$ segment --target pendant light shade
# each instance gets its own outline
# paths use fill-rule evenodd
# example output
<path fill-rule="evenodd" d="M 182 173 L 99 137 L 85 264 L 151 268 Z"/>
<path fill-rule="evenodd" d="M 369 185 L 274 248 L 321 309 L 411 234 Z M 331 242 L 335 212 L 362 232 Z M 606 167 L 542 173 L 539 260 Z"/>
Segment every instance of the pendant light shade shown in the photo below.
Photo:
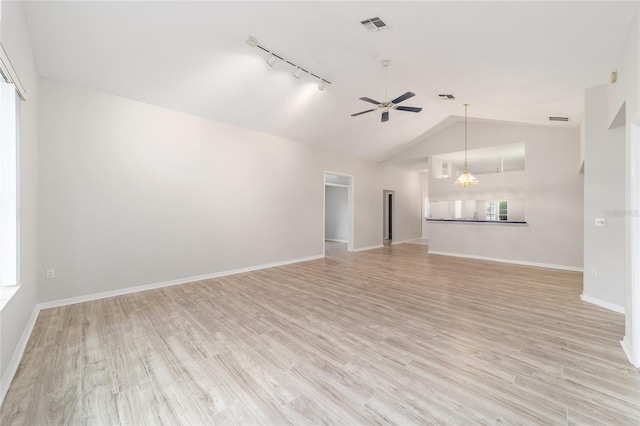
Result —
<path fill-rule="evenodd" d="M 461 187 L 465 187 L 474 186 L 478 184 L 478 182 L 477 178 L 472 175 L 467 171 L 461 175 L 456 179 L 455 184 L 457 186 Z"/>
<path fill-rule="evenodd" d="M 465 151 L 464 173 L 457 178 L 454 185 L 461 187 L 465 187 L 474 186 L 478 184 L 477 178 L 470 174 L 468 170 L 467 153 L 467 110 L 468 104 L 464 104 L 465 110 L 464 133 Z"/>

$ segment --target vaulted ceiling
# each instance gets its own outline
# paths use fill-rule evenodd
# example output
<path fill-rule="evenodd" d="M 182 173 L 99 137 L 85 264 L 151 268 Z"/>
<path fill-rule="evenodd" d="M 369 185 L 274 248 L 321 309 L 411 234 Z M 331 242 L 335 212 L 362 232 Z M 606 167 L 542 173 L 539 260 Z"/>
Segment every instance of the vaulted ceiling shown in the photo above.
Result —
<path fill-rule="evenodd" d="M 38 69 L 42 76 L 219 121 L 333 149 L 375 161 L 384 160 L 464 113 L 462 103 L 469 103 L 470 118 L 545 125 L 580 126 L 583 89 L 607 82 L 637 2 L 590 1 L 548 2 L 342 2 L 338 1 L 316 2 L 187 2 L 131 1 L 127 2 L 29 1 L 25 7 Z M 423 107 L 422 113 L 391 111 L 390 122 L 381 123 L 379 111 L 355 117 L 349 115 L 373 107 L 357 98 L 365 96 L 380 100 L 385 98 L 384 72 L 379 59 L 391 59 L 388 75 L 388 95 L 390 99 L 410 90 L 417 95 L 403 104 Z M 292 76 L 293 67 L 282 62 L 267 66 L 266 53 L 245 43 L 250 34 L 263 46 L 331 82 L 323 92 L 318 90 L 316 80 L 305 75 L 299 80 Z M 382 17 L 390 29 L 370 32 L 359 22 L 372 17 Z M 570 123 L 549 123 L 548 116 L 571 116 Z M 454 94 L 457 100 L 445 102 L 437 97 L 442 93 Z"/>

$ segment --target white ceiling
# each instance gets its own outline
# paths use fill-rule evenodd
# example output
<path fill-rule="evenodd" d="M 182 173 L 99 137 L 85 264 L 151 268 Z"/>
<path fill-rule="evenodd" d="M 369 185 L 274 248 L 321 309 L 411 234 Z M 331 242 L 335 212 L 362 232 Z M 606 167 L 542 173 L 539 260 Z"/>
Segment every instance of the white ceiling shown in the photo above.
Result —
<path fill-rule="evenodd" d="M 39 74 L 69 83 L 333 149 L 379 162 L 411 145 L 413 141 L 452 115 L 462 115 L 462 102 L 471 103 L 470 118 L 548 124 L 548 115 L 571 116 L 572 122 L 554 125 L 579 126 L 582 114 L 583 89 L 607 82 L 637 2 L 360 2 L 175 2 L 133 1 L 127 2 L 29 1 L 25 7 Z M 402 105 L 424 107 L 420 114 L 392 110 L 390 122 L 381 123 L 378 111 L 353 118 L 349 114 L 369 109 L 370 105 L 357 98 L 365 96 L 380 100 L 384 99 L 384 72 L 378 61 L 382 55 L 391 59 L 388 94 L 392 98 L 411 90 L 417 95 Z M 266 53 L 245 43 L 249 35 L 255 36 L 262 45 L 334 83 L 321 92 L 312 79 L 293 79 L 291 67 L 278 64 L 271 69 L 265 62 Z M 371 33 L 359 21 L 376 16 L 385 20 L 392 30 Z M 457 101 L 439 101 L 438 93 L 453 93 Z"/>

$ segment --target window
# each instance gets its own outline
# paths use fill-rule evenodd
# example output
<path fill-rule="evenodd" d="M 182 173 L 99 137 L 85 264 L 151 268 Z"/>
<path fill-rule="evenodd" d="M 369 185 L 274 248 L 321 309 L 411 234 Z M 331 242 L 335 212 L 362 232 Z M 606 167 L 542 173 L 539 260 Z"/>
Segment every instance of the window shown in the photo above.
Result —
<path fill-rule="evenodd" d="M 490 220 L 497 221 L 497 220 L 504 221 L 508 221 L 508 211 L 507 201 L 486 201 L 486 220 Z"/>
<path fill-rule="evenodd" d="M 499 201 L 498 206 L 498 219 L 502 221 L 506 221 L 507 219 L 507 201 Z"/>
<path fill-rule="evenodd" d="M 19 160 L 19 105 L 20 99 L 14 85 L 4 82 L 0 73 L 0 286 L 16 285 L 19 281 Z"/>

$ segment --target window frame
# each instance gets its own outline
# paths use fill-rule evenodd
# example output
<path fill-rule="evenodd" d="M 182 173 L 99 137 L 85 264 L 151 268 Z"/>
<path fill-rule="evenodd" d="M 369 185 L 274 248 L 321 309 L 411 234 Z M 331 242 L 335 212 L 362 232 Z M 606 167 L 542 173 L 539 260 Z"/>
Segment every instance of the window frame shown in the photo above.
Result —
<path fill-rule="evenodd" d="M 4 207 L 0 205 L 0 236 L 8 234 L 10 239 L 6 247 L 0 248 L 0 287 L 12 287 L 17 286 L 21 283 L 20 250 L 21 230 L 20 198 L 20 138 L 20 106 L 21 98 L 19 90 L 0 69 L 0 82 L 2 92 L 0 102 L 0 124 L 1 138 L 6 136 L 11 139 L 7 141 L 0 140 L 0 159 L 7 154 L 13 159 L 13 163 L 8 163 L 8 176 L 2 175 L 4 171 L 0 170 L 0 180 L 9 180 L 9 184 L 6 188 L 4 182 L 0 182 L 0 204 L 9 204 L 10 212 L 1 212 Z M 13 107 L 4 108 L 10 106 L 13 101 Z M 9 112 L 5 112 L 8 108 Z"/>

